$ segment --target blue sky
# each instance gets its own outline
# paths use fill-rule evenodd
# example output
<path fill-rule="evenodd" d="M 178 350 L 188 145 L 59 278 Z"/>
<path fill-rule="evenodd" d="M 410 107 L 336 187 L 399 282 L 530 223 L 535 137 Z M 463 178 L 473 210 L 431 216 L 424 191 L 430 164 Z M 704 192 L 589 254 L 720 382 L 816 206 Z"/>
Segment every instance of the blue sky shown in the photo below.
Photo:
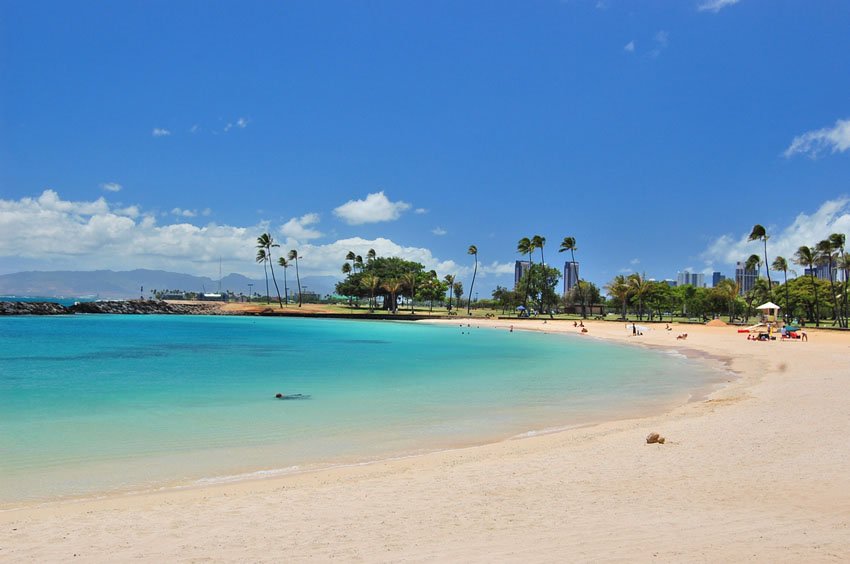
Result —
<path fill-rule="evenodd" d="M 788 256 L 799 244 L 812 244 L 832 230 L 850 231 L 850 58 L 850 3 L 838 1 L 683 0 L 675 2 L 573 0 L 522 2 L 5 2 L 0 5 L 0 271 L 148 267 L 215 275 L 221 255 L 226 270 L 261 276 L 253 262 L 252 239 L 266 228 L 287 248 L 302 248 L 304 269 L 315 274 L 337 273 L 348 248 L 363 254 L 369 247 L 419 260 L 445 274 L 470 275 L 467 247 L 476 243 L 482 263 L 481 291 L 510 282 L 517 239 L 538 234 L 547 237 L 546 262 L 565 258 L 555 251 L 564 235 L 577 237 L 583 276 L 601 285 L 619 272 L 638 270 L 661 280 L 683 269 L 727 272 L 758 247 L 741 241 L 755 222 L 766 225 L 777 251 Z"/>

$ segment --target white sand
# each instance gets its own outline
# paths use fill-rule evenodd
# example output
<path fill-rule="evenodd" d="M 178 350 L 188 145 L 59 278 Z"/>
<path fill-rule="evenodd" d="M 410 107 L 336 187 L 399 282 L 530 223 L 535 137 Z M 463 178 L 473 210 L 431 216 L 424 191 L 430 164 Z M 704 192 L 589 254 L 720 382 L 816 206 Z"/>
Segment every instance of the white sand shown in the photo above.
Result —
<path fill-rule="evenodd" d="M 655 329 L 642 337 L 628 337 L 623 324 L 590 322 L 588 336 L 682 348 L 731 357 L 731 367 L 742 376 L 707 400 L 691 403 L 659 416 L 605 424 L 553 434 L 365 466 L 203 488 L 43 506 L 0 513 L 0 561 L 105 561 L 142 560 L 287 561 L 336 559 L 346 561 L 680 561 L 850 562 L 850 371 L 847 366 L 850 336 L 809 330 L 810 342 L 749 342 L 730 327 L 675 327 L 673 332 Z M 517 328 L 577 332 L 569 322 L 514 321 Z M 654 430 L 667 437 L 667 445 L 646 445 L 645 436 Z M 509 326 L 509 322 L 474 321 L 476 325 Z M 675 341 L 676 333 L 689 332 L 688 341 Z"/>

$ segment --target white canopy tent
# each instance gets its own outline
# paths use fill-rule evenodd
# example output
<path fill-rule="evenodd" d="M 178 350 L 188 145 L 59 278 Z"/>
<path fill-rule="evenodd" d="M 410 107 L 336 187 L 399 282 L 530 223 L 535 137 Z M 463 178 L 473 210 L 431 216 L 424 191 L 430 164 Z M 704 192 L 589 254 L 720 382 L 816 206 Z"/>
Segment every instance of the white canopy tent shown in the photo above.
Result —
<path fill-rule="evenodd" d="M 762 311 L 766 321 L 776 321 L 780 307 L 772 302 L 768 302 L 761 305 L 755 309 Z"/>

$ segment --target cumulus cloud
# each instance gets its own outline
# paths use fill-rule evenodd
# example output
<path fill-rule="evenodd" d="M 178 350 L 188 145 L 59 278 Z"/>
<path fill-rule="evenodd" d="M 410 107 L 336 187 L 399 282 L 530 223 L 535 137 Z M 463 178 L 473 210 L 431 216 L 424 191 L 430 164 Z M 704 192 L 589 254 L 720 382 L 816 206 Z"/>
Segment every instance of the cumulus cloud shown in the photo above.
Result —
<path fill-rule="evenodd" d="M 171 210 L 170 214 L 180 217 L 192 218 L 197 216 L 197 210 L 183 209 L 176 207 Z"/>
<path fill-rule="evenodd" d="M 623 47 L 624 51 L 631 53 L 635 51 L 635 41 L 633 40 L 629 42 Z"/>
<path fill-rule="evenodd" d="M 180 209 L 175 223 L 158 224 L 156 216 L 135 206 L 122 207 L 110 204 L 102 197 L 93 201 L 64 201 L 54 190 L 45 190 L 39 197 L 0 201 L 0 260 L 7 269 L 16 262 L 37 265 L 39 269 L 102 269 L 127 270 L 137 268 L 161 269 L 207 275 L 217 271 L 220 257 L 226 272 L 236 272 L 255 277 L 259 274 L 254 261 L 256 238 L 262 232 L 280 232 L 287 238 L 278 250 L 282 253 L 296 247 L 303 258 L 299 265 L 302 275 L 338 275 L 340 265 L 349 249 L 363 256 L 373 247 L 379 256 L 395 256 L 418 262 L 442 275 L 450 273 L 463 277 L 472 276 L 472 263 L 462 264 L 438 258 L 427 248 L 401 245 L 387 238 L 367 239 L 356 237 L 338 240 L 325 244 L 305 242 L 313 233 L 311 227 L 319 221 L 315 213 L 296 218 L 277 228 L 266 222 L 244 227 L 218 224 L 194 225 L 184 213 L 197 211 Z M 479 276 L 511 274 L 513 263 L 494 263 L 479 266 Z M 299 240 L 291 236 L 295 225 L 301 230 Z"/>
<path fill-rule="evenodd" d="M 850 198 L 842 197 L 837 199 L 825 201 L 813 214 L 799 213 L 791 224 L 783 228 L 769 227 L 767 231 L 769 236 L 768 247 L 768 257 L 771 261 L 777 256 L 783 256 L 790 261 L 798 248 L 803 245 L 813 246 L 833 233 L 850 233 Z M 729 265 L 745 260 L 751 254 L 761 254 L 764 246 L 760 241 L 747 242 L 749 231 L 736 235 L 723 235 L 714 240 L 702 254 L 702 258 L 710 265 L 716 262 Z"/>
<path fill-rule="evenodd" d="M 123 188 L 121 184 L 113 182 L 101 183 L 100 186 L 104 191 L 113 192 L 118 192 Z"/>
<path fill-rule="evenodd" d="M 431 230 L 431 232 L 435 235 L 440 236 L 446 235 L 448 231 L 438 226 Z"/>
<path fill-rule="evenodd" d="M 236 126 L 244 129 L 248 124 L 248 120 L 245 118 L 242 117 L 238 118 L 236 122 Z"/>
<path fill-rule="evenodd" d="M 709 11 L 714 13 L 718 12 L 724 8 L 738 3 L 741 0 L 707 0 L 699 4 L 697 9 L 700 11 Z"/>
<path fill-rule="evenodd" d="M 396 220 L 400 217 L 401 213 L 410 208 L 410 204 L 402 201 L 391 202 L 384 193 L 382 191 L 375 193 L 371 193 L 363 200 L 351 200 L 333 210 L 334 214 L 350 225 L 356 225 Z"/>
<path fill-rule="evenodd" d="M 317 230 L 309 227 L 318 223 L 320 219 L 319 215 L 315 213 L 309 213 L 297 218 L 294 217 L 287 221 L 280 229 L 280 233 L 289 239 L 299 242 L 303 242 L 322 237 L 324 235 Z"/>
<path fill-rule="evenodd" d="M 170 136 L 172 132 L 167 129 L 161 128 L 154 128 L 152 131 L 152 135 L 153 137 L 157 137 Z"/>
<path fill-rule="evenodd" d="M 850 119 L 844 120 L 839 119 L 833 127 L 828 127 L 807 132 L 794 138 L 791 144 L 784 153 L 785 158 L 789 158 L 797 154 L 806 154 L 812 158 L 816 158 L 823 150 L 828 150 L 832 153 L 843 152 L 850 148 Z"/>
<path fill-rule="evenodd" d="M 414 211 L 414 213 L 419 215 L 426 214 L 427 214 L 429 210 L 425 208 L 423 208 L 419 207 L 421 208 L 416 208 Z"/>

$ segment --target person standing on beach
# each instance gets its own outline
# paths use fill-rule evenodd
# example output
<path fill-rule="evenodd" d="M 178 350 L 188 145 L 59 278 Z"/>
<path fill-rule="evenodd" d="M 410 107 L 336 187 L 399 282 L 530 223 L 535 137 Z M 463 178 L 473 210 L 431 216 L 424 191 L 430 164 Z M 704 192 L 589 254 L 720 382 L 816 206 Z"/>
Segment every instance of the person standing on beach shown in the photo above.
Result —
<path fill-rule="evenodd" d="M 637 334 L 636 326 L 633 322 L 632 328 L 633 332 L 633 336 L 636 336 Z"/>

